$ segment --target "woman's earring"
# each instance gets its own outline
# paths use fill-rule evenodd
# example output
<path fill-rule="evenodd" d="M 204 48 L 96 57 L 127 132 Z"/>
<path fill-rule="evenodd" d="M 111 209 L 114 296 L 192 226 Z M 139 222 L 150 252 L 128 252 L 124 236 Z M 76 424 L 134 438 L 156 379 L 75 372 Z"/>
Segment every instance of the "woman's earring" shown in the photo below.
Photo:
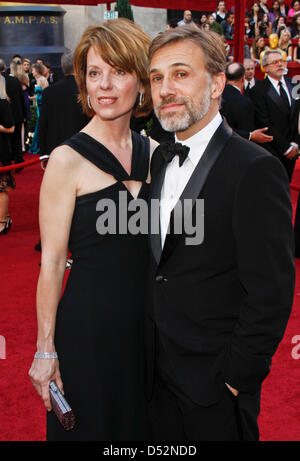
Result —
<path fill-rule="evenodd" d="M 91 103 L 90 102 L 90 98 L 88 94 L 87 99 L 87 103 L 89 108 L 92 109 Z"/>
<path fill-rule="evenodd" d="M 143 105 L 144 99 L 144 93 L 139 93 L 139 101 L 138 105 L 141 106 Z"/>

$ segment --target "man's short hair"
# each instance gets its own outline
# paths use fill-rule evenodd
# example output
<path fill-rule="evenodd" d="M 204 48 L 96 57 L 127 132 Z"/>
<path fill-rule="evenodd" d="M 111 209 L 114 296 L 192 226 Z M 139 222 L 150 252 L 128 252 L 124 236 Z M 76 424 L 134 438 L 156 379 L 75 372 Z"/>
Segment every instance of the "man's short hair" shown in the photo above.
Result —
<path fill-rule="evenodd" d="M 277 53 L 282 59 L 282 55 L 280 51 L 278 50 L 268 50 L 264 52 L 262 59 L 262 66 L 265 67 L 268 65 L 268 58 L 270 54 L 272 54 Z"/>
<path fill-rule="evenodd" d="M 228 11 L 225 16 L 226 21 L 230 16 L 234 16 L 234 13 L 232 11 Z"/>
<path fill-rule="evenodd" d="M 244 61 L 244 66 L 251 64 L 255 66 L 255 61 L 254 63 L 253 59 L 249 58 L 245 58 Z"/>
<path fill-rule="evenodd" d="M 73 63 L 74 57 L 74 52 L 69 50 L 70 51 L 65 52 L 61 57 L 61 67 L 64 74 L 65 75 L 69 75 L 74 73 L 74 67 Z"/>
<path fill-rule="evenodd" d="M 239 63 L 231 63 L 227 65 L 225 74 L 228 81 L 239 81 L 245 74 L 245 68 L 243 64 Z"/>
<path fill-rule="evenodd" d="M 166 46 L 188 40 L 196 44 L 202 50 L 204 57 L 204 64 L 207 71 L 211 76 L 216 75 L 221 72 L 225 72 L 226 62 L 226 53 L 223 38 L 218 34 L 214 32 L 201 30 L 196 25 L 185 25 L 174 29 L 172 29 L 158 35 L 152 42 L 149 53 L 149 58 L 150 62 L 155 53 L 160 49 Z"/>

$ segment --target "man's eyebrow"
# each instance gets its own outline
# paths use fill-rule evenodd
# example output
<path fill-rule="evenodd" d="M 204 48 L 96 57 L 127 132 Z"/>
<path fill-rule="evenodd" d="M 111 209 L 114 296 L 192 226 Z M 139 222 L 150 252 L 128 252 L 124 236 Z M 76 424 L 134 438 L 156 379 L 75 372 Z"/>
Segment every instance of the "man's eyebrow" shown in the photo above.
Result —
<path fill-rule="evenodd" d="M 189 64 L 180 62 L 176 62 L 178 63 L 174 63 L 169 67 L 178 67 L 183 66 L 191 68 L 191 66 Z M 150 70 L 150 75 L 151 73 L 160 72 L 160 70 L 156 68 Z"/>

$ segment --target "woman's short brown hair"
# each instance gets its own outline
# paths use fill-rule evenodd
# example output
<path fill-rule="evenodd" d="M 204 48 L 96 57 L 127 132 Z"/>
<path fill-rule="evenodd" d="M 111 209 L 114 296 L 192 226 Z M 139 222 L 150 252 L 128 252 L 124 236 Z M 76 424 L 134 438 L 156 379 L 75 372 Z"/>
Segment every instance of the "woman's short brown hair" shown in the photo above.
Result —
<path fill-rule="evenodd" d="M 124 18 L 120 18 L 115 20 L 110 20 L 100 25 L 88 27 L 83 34 L 74 54 L 74 71 L 79 91 L 79 99 L 85 112 L 88 116 L 92 116 L 96 113 L 88 107 L 87 98 L 86 80 L 87 58 L 87 53 L 91 46 L 95 47 L 101 57 L 105 62 L 113 67 L 119 68 L 130 73 L 135 73 L 138 79 L 144 87 L 144 99 L 141 105 L 136 104 L 134 108 L 133 114 L 148 113 L 152 107 L 151 93 L 148 75 L 148 53 L 151 40 L 149 36 L 143 31 L 141 27 L 129 20 Z"/>
<path fill-rule="evenodd" d="M 32 69 L 35 69 L 40 75 L 44 76 L 45 71 L 45 67 L 41 64 L 39 63 L 36 63 L 32 64 Z"/>
<path fill-rule="evenodd" d="M 200 47 L 204 55 L 204 62 L 207 72 L 212 76 L 216 75 L 221 72 L 225 72 L 226 62 L 226 53 L 223 39 L 220 35 L 214 32 L 201 30 L 197 26 L 191 25 L 184 25 L 167 31 L 162 34 L 159 34 L 152 42 L 149 53 L 149 62 L 155 53 L 156 52 L 163 47 L 175 43 L 187 40 L 191 41 Z"/>

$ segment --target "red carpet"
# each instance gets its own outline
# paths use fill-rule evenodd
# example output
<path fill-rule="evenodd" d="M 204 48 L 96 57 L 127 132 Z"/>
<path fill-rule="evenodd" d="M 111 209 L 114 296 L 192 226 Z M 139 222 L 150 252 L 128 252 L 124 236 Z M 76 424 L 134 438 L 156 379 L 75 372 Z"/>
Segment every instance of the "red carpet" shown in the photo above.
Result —
<path fill-rule="evenodd" d="M 39 165 L 26 168 L 16 177 L 17 188 L 10 193 L 10 213 L 14 223 L 11 230 L 6 236 L 0 235 L 0 256 L 1 278 L 0 303 L 0 335 L 6 338 L 6 359 L 0 359 L 0 441 L 45 441 L 45 411 L 42 403 L 31 384 L 28 373 L 35 350 L 36 332 L 35 293 L 39 270 L 40 254 L 33 249 L 39 238 L 38 225 L 38 194 L 43 173 Z M 300 333 L 300 260 L 296 260 L 297 270 L 297 279 L 293 311 L 283 340 L 274 358 L 271 372 L 263 385 L 260 421 L 261 441 L 300 441 L 300 360 L 292 359 L 292 338 Z M 293 182 L 300 185 L 300 160 L 298 160 L 298 167 L 294 175 Z M 294 205 L 297 198 L 297 193 L 292 191 L 292 198 Z M 34 158 L 34 155 L 27 155 L 26 159 Z"/>

